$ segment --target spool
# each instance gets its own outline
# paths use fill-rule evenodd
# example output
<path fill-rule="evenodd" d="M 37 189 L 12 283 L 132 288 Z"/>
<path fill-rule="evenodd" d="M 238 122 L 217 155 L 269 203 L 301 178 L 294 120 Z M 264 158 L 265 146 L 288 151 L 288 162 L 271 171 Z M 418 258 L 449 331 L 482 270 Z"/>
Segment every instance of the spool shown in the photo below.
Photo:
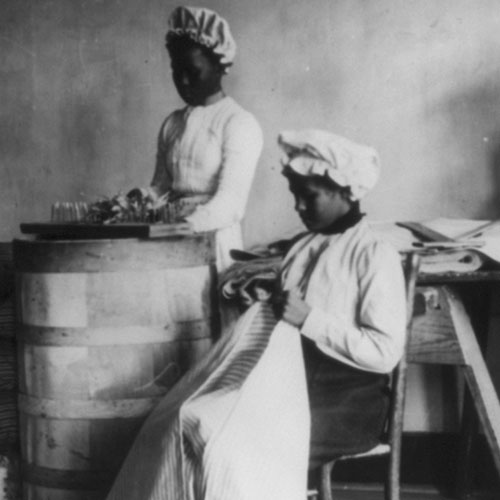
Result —
<path fill-rule="evenodd" d="M 212 343 L 217 326 L 216 290 L 213 234 L 150 240 L 137 239 L 56 241 L 44 240 L 14 240 L 16 296 L 18 306 L 19 406 L 24 500 L 103 500 L 142 423 L 153 407 L 187 369 L 207 351 Z"/>

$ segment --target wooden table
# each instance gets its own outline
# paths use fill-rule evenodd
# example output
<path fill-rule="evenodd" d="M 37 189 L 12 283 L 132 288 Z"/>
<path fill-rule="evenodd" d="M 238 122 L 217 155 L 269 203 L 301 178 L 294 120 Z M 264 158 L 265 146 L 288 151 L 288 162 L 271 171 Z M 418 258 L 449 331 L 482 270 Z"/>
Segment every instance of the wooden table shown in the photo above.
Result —
<path fill-rule="evenodd" d="M 456 365 L 463 373 L 468 390 L 464 402 L 464 410 L 462 422 L 461 445 L 456 491 L 459 498 L 467 498 L 472 486 L 472 476 L 473 444 L 477 436 L 477 424 L 480 424 L 486 438 L 496 469 L 500 477 L 500 403 L 484 358 L 486 347 L 491 287 L 496 283 L 500 283 L 500 271 L 479 271 L 468 273 L 450 273 L 419 276 L 418 285 L 436 287 L 440 295 L 440 304 L 451 322 L 452 328 L 448 327 L 439 328 L 439 325 L 429 331 L 420 331 L 410 339 L 408 357 L 409 363 L 430 363 Z"/>

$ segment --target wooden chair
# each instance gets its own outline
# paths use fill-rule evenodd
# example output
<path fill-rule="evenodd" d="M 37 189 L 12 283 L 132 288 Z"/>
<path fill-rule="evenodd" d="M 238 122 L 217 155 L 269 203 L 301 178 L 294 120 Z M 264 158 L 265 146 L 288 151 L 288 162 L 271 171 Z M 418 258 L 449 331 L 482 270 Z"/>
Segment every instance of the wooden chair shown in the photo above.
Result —
<path fill-rule="evenodd" d="M 331 476 L 333 468 L 336 462 L 389 454 L 389 468 L 385 488 L 385 494 L 386 500 L 400 500 L 400 475 L 401 447 L 407 371 L 406 346 L 403 357 L 394 371 L 392 379 L 391 402 L 388 425 L 387 442 L 381 442 L 375 448 L 363 453 L 342 456 L 322 466 L 321 471 L 321 479 L 319 487 L 319 500 L 333 500 L 332 493 Z M 404 270 L 406 286 L 407 324 L 406 328 L 407 336 L 407 343 L 411 331 L 416 282 L 418 273 L 419 257 L 416 253 L 409 253 L 404 263 Z"/>

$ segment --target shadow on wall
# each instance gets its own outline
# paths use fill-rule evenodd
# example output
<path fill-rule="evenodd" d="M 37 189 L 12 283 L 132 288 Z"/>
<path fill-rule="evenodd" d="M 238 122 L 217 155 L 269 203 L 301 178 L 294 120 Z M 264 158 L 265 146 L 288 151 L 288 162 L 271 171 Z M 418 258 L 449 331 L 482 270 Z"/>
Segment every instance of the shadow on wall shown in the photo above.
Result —
<path fill-rule="evenodd" d="M 61 192 L 68 192 L 74 197 L 79 197 L 83 189 L 85 197 L 91 200 L 104 196 L 110 196 L 133 186 L 129 179 L 134 173 L 135 166 L 140 163 L 141 157 L 145 155 L 142 138 L 133 134 L 125 124 L 140 120 L 149 108 L 149 95 L 144 95 L 136 91 L 137 84 L 131 71 L 111 63 L 100 71 L 91 71 L 81 77 L 86 79 L 61 101 L 59 112 L 60 119 L 57 137 L 54 147 L 59 149 L 57 158 L 62 158 L 68 163 L 66 181 L 67 185 L 61 187 Z M 155 143 L 154 137 L 150 142 Z"/>
<path fill-rule="evenodd" d="M 490 139 L 491 148 L 490 161 L 490 168 L 493 181 L 497 195 L 491 197 L 488 203 L 488 213 L 492 214 L 492 219 L 496 219 L 500 218 L 500 122 L 497 129 Z"/>
<path fill-rule="evenodd" d="M 76 179 L 79 180 L 74 184 L 80 184 L 83 176 L 93 175 L 100 170 L 99 140 L 99 136 L 105 123 L 105 116 L 96 99 L 91 99 L 84 97 L 77 96 L 72 98 L 73 102 L 69 106 L 65 106 L 61 111 L 62 117 L 59 130 L 59 136 L 63 139 L 60 146 L 66 150 L 59 153 L 61 157 L 73 160 L 70 164 Z"/>
<path fill-rule="evenodd" d="M 444 144 L 449 144 L 449 148 L 445 148 L 444 168 L 450 169 L 444 180 L 444 185 L 452 185 L 448 193 L 455 205 L 461 208 L 466 217 L 490 219 L 500 218 L 500 84 L 497 77 L 493 81 L 493 75 L 489 75 L 489 80 L 454 95 L 442 106 L 438 106 L 437 113 L 442 114 L 447 123 L 449 136 L 445 140 Z"/>

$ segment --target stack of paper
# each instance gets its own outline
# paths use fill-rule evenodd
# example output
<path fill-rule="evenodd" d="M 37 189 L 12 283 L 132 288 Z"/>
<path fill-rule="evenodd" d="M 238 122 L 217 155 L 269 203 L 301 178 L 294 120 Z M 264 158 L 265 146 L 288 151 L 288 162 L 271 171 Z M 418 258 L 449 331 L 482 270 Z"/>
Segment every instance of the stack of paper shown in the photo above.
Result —
<path fill-rule="evenodd" d="M 473 272 L 484 266 L 486 262 L 500 263 L 500 221 L 493 221 L 462 219 L 437 218 L 432 220 L 420 222 L 421 225 L 430 230 L 440 234 L 443 238 L 432 241 L 424 236 L 417 236 L 416 232 L 392 222 L 371 222 L 371 226 L 383 239 L 388 241 L 399 251 L 404 254 L 409 251 L 418 251 L 422 256 L 420 270 L 424 273 L 462 272 Z"/>

